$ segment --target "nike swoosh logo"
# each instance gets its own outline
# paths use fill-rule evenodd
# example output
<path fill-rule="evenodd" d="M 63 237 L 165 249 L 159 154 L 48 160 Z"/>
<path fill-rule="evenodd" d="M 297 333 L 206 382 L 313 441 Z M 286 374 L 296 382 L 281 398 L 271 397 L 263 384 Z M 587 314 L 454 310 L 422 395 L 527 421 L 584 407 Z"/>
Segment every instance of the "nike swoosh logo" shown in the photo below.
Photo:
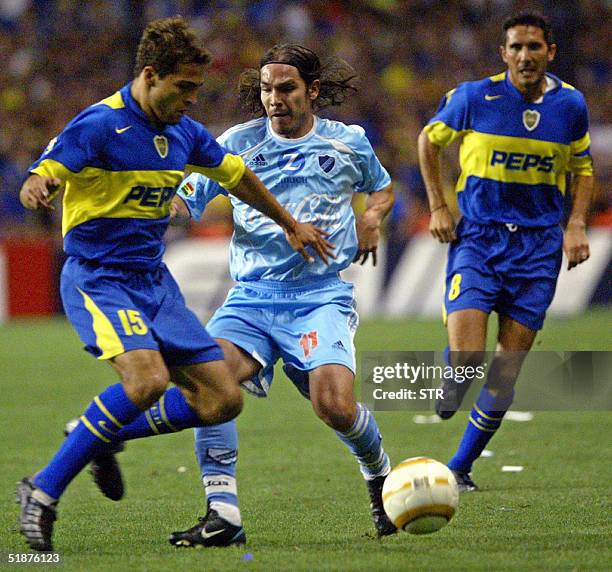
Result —
<path fill-rule="evenodd" d="M 503 95 L 485 95 L 484 97 L 486 101 L 492 101 L 503 97 Z"/>
<path fill-rule="evenodd" d="M 113 431 L 107 427 L 106 422 L 103 420 L 99 420 L 98 422 L 98 426 L 105 432 L 113 434 L 115 432 Z"/>
<path fill-rule="evenodd" d="M 115 128 L 116 133 L 119 134 L 120 134 L 126 131 L 132 127 L 130 124 L 129 126 L 122 128 Z"/>
<path fill-rule="evenodd" d="M 213 537 L 221 533 L 225 532 L 225 529 L 221 529 L 216 531 L 208 532 L 204 529 L 202 529 L 201 534 L 202 538 L 204 539 L 208 539 Z"/>

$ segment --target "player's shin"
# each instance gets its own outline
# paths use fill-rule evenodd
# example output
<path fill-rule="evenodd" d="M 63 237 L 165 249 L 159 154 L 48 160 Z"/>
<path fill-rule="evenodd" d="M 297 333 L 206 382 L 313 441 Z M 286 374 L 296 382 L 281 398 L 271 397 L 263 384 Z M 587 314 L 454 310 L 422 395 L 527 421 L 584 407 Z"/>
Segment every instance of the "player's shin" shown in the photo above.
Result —
<path fill-rule="evenodd" d="M 117 441 L 120 428 L 142 413 L 128 398 L 122 385 L 118 383 L 109 387 L 95 398 L 81 417 L 79 423 L 69 434 L 49 464 L 33 478 L 33 482 L 36 487 L 54 499 L 58 499 L 70 482 L 95 455 Z"/>
<path fill-rule="evenodd" d="M 390 463 L 389 458 L 382 446 L 382 439 L 376 422 L 373 416 L 363 404 L 357 402 L 357 415 L 352 427 L 345 432 L 335 432 L 338 436 L 347 446 L 358 462 L 364 478 L 368 480 L 387 475 L 390 470 Z"/>
<path fill-rule="evenodd" d="M 511 404 L 514 396 L 513 389 L 508 393 L 500 393 L 492 394 L 486 385 L 481 391 L 478 398 L 471 411 L 467 426 L 457 452 L 449 462 L 448 467 L 452 470 L 464 473 L 469 473 L 473 463 L 480 455 L 501 424 L 504 416 Z"/>
<path fill-rule="evenodd" d="M 212 426 L 195 428 L 195 450 L 204 485 L 209 508 L 216 511 L 223 519 L 236 526 L 241 526 L 241 517 L 238 505 L 236 478 L 236 471 L 238 438 L 235 420 L 229 422 Z"/>
<path fill-rule="evenodd" d="M 177 432 L 189 428 L 201 426 L 202 422 L 198 415 L 189 405 L 178 387 L 172 387 L 163 394 L 159 401 L 150 408 L 142 413 L 129 424 L 121 428 L 117 435 L 119 439 L 124 441 L 156 435 Z"/>

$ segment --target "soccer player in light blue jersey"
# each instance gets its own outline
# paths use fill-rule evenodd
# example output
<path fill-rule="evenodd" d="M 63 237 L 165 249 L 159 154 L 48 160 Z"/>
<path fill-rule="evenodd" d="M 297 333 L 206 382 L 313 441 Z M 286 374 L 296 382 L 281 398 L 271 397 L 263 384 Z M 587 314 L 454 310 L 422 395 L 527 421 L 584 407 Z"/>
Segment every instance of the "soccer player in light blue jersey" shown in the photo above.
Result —
<path fill-rule="evenodd" d="M 419 159 L 428 194 L 431 213 L 430 231 L 440 242 L 450 242 L 446 279 L 445 304 L 450 353 L 447 357 L 454 366 L 480 365 L 485 348 L 488 317 L 493 310 L 499 314 L 496 354 L 489 368 L 488 378 L 470 414 L 469 421 L 459 448 L 449 463 L 463 492 L 478 489 L 470 475 L 472 465 L 499 427 L 513 399 L 514 386 L 526 354 L 530 349 L 552 299 L 565 250 L 569 270 L 588 259 L 590 251 L 584 227 L 593 186 L 587 109 L 582 93 L 546 71 L 556 52 L 548 22 L 539 14 L 525 13 L 505 20 L 503 42 L 500 51 L 508 71 L 484 80 L 465 83 L 446 94 L 438 110 L 419 137 Z M 456 188 L 462 217 L 457 226 L 445 203 L 439 168 L 440 149 L 462 135 L 460 154 L 461 173 Z M 446 420 L 456 412 L 469 386 L 449 381 L 442 385 L 443 397 L 436 404 L 437 413 Z M 572 175 L 571 190 L 573 205 L 564 233 L 560 227 L 567 173 Z"/>
<path fill-rule="evenodd" d="M 66 313 L 90 354 L 113 365 L 121 380 L 96 396 L 48 465 L 33 476 L 18 483 L 17 499 L 21 506 L 21 531 L 32 549 L 51 550 L 57 502 L 69 483 L 90 460 L 95 480 L 107 497 L 117 501 L 124 492 L 113 452 L 127 439 L 226 421 L 238 415 L 242 404 L 239 386 L 223 358 L 223 351 L 186 306 L 176 283 L 161 260 L 164 250 L 162 238 L 169 221 L 170 204 L 186 167 L 205 174 L 224 188 L 270 218 L 279 235 L 279 248 L 297 249 L 310 261 L 313 256 L 304 250 L 307 245 L 326 260 L 332 246 L 323 237 L 325 233 L 306 223 L 297 223 L 245 164 L 243 158 L 222 148 L 203 126 L 184 114 L 197 100 L 197 92 L 202 83 L 209 54 L 183 20 L 179 17 L 152 22 L 145 30 L 138 49 L 134 80 L 115 94 L 81 112 L 48 147 L 32 167 L 19 197 L 26 208 L 49 208 L 57 190 L 64 186 L 62 227 L 67 258 L 61 277 L 61 296 Z M 179 386 L 166 391 L 170 379 Z"/>
<path fill-rule="evenodd" d="M 374 416 L 354 398 L 355 353 L 353 339 L 358 322 L 352 285 L 341 280 L 338 273 L 357 260 L 364 263 L 370 255 L 376 256 L 380 226 L 393 201 L 390 177 L 378 160 L 362 128 L 318 117 L 315 111 L 343 101 L 352 91 L 353 69 L 341 60 L 332 60 L 322 66 L 316 53 L 299 45 L 290 44 L 272 47 L 261 59 L 259 70 L 249 70 L 241 76 L 241 91 L 253 111 L 264 116 L 229 129 L 218 140 L 223 147 L 243 158 L 283 205 L 300 221 L 309 221 L 326 231 L 336 257 L 326 265 L 319 260 L 308 264 L 284 245 L 281 230 L 238 198 L 232 197 L 234 228 L 230 251 L 230 273 L 237 283 L 206 327 L 225 352 L 226 360 L 248 391 L 263 398 L 269 392 L 275 362 L 282 358 L 285 371 L 302 395 L 310 400 L 317 416 L 336 432 L 357 460 L 370 493 L 373 522 L 380 536 L 397 531 L 382 509 L 381 489 L 390 466 Z M 236 476 L 237 442 L 236 424 L 232 422 L 196 431 L 196 452 L 208 500 L 208 513 L 191 529 L 171 534 L 170 542 L 177 546 L 225 546 L 246 541 L 237 500 Z M 199 219 L 208 202 L 224 190 L 213 179 L 196 174 L 185 179 L 173 203 L 178 215 Z M 366 210 L 357 223 L 350 203 L 355 192 L 367 193 Z"/>

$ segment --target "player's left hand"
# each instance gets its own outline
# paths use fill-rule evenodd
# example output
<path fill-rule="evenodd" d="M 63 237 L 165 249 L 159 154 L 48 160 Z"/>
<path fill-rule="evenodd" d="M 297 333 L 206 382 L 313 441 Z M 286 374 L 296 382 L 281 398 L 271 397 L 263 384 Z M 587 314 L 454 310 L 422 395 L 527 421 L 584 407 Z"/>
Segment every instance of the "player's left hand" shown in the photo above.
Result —
<path fill-rule="evenodd" d="M 589 246 L 584 223 L 574 223 L 570 221 L 567 226 L 564 233 L 563 249 L 568 259 L 568 264 L 567 269 L 570 270 L 574 267 L 586 261 L 590 255 Z"/>
<path fill-rule="evenodd" d="M 287 239 L 292 248 L 298 252 L 310 263 L 314 262 L 314 258 L 305 250 L 307 246 L 311 246 L 323 262 L 327 265 L 329 258 L 335 259 L 334 248 L 333 244 L 326 240 L 328 233 L 308 223 L 299 223 L 298 221 L 292 231 L 285 231 Z"/>
<path fill-rule="evenodd" d="M 379 229 L 379 225 L 371 222 L 362 217 L 357 223 L 358 250 L 354 259 L 353 262 L 363 265 L 367 261 L 370 254 L 372 255 L 372 261 L 374 267 L 377 263 L 377 250 L 380 234 Z"/>

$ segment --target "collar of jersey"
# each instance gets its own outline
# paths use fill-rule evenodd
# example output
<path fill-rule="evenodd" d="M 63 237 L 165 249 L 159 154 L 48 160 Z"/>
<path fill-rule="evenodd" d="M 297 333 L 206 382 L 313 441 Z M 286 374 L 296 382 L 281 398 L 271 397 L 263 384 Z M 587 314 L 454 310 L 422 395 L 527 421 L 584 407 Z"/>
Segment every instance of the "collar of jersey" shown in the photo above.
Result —
<path fill-rule="evenodd" d="M 138 121 L 152 131 L 158 133 L 163 133 L 168 125 L 160 129 L 155 127 L 141 108 L 131 95 L 131 89 L 132 81 L 119 90 L 121 94 L 126 107 L 131 113 L 135 115 Z"/>
<path fill-rule="evenodd" d="M 507 90 L 515 97 L 519 99 L 527 106 L 536 105 L 543 103 L 547 96 L 558 91 L 562 86 L 562 81 L 556 76 L 550 73 L 546 72 L 546 76 L 547 80 L 552 80 L 556 85 L 551 89 L 547 87 L 543 96 L 534 102 L 528 102 L 510 80 L 508 71 L 506 71 L 504 80 Z"/>
<path fill-rule="evenodd" d="M 286 138 L 279 135 L 272 130 L 271 123 L 268 117 L 266 120 L 266 128 L 269 135 L 275 140 L 284 145 L 293 146 L 301 143 L 307 140 L 312 137 L 315 133 L 317 128 L 318 120 L 317 116 L 313 114 L 313 125 L 310 131 L 301 137 L 297 138 Z"/>

